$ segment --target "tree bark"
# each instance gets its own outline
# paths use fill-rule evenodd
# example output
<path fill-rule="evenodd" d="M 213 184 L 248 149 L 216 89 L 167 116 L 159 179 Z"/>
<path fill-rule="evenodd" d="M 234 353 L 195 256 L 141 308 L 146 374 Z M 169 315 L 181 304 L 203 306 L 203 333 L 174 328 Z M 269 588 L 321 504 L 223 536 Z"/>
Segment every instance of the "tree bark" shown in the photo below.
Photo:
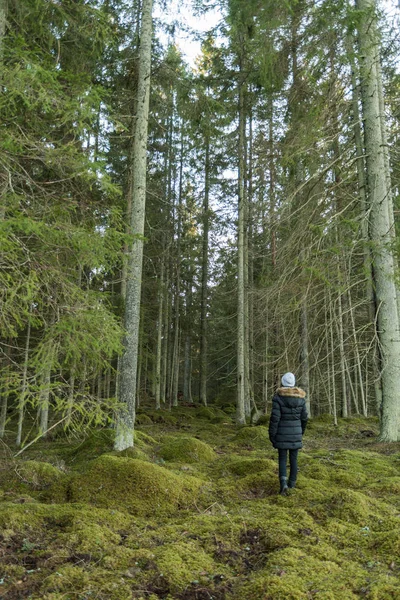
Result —
<path fill-rule="evenodd" d="M 391 244 L 391 207 L 389 203 L 387 173 L 382 145 L 381 110 L 379 99 L 379 88 L 376 65 L 379 58 L 379 46 L 376 23 L 376 8 L 374 0 L 357 0 L 357 6 L 360 11 L 359 26 L 359 38 L 361 85 L 366 154 L 368 194 L 370 210 L 369 233 L 372 249 L 377 307 L 377 334 L 379 339 L 382 356 L 382 412 L 380 436 L 382 441 L 393 442 L 400 440 L 398 391 L 400 388 L 400 355 L 399 322 L 395 281 L 395 262 Z"/>
<path fill-rule="evenodd" d="M 159 305 L 158 309 L 157 332 L 156 366 L 155 373 L 155 404 L 158 411 L 161 407 L 161 367 L 162 345 L 163 319 L 164 290 L 164 257 L 161 258 L 161 272 L 158 289 L 158 303 Z"/>
<path fill-rule="evenodd" d="M 139 64 L 138 87 L 138 99 L 133 162 L 133 200 L 131 224 L 131 233 L 136 236 L 129 255 L 127 280 L 125 314 L 124 323 L 125 327 L 124 352 L 120 363 L 121 374 L 119 388 L 119 400 L 124 407 L 118 415 L 114 448 L 119 451 L 134 445 L 134 433 L 138 353 L 143 252 L 143 242 L 145 211 L 148 123 L 150 88 L 151 63 L 152 25 L 152 0 L 143 0 Z"/>
<path fill-rule="evenodd" d="M 245 424 L 246 420 L 245 405 L 245 340 L 245 276 L 244 272 L 245 268 L 245 199 L 244 176 L 245 122 L 244 95 L 244 85 L 241 75 L 239 83 L 239 136 L 238 151 L 239 157 L 238 180 L 238 283 L 237 322 L 238 326 L 237 335 L 237 401 L 236 420 L 237 424 Z"/>
<path fill-rule="evenodd" d="M 16 443 L 18 447 L 21 445 L 22 439 L 22 432 L 24 412 L 26 400 L 27 380 L 30 341 L 31 327 L 30 318 L 28 322 L 24 358 L 24 362 L 22 379 L 21 392 L 18 409 L 18 425 Z"/>
<path fill-rule="evenodd" d="M 41 380 L 41 388 L 39 396 L 39 408 L 38 412 L 39 422 L 39 433 L 42 437 L 46 437 L 46 433 L 48 429 L 49 412 L 50 392 L 50 387 L 52 364 L 52 360 L 50 360 L 48 364 L 45 365 Z"/>
<path fill-rule="evenodd" d="M 359 90 L 356 73 L 356 67 L 352 58 L 353 46 L 352 41 L 349 45 L 350 64 L 352 72 L 352 104 L 354 127 L 354 136 L 357 158 L 357 168 L 358 190 L 360 204 L 361 218 L 361 226 L 363 242 L 363 255 L 364 269 L 366 276 L 366 293 L 368 305 L 368 313 L 370 322 L 373 325 L 375 321 L 375 299 L 373 285 L 373 274 L 370 249 L 368 243 L 369 238 L 368 229 L 368 215 L 365 165 L 364 144 L 360 122 L 359 105 Z M 379 359 L 379 349 L 376 339 L 373 345 L 372 365 L 375 397 L 376 405 L 379 413 L 382 401 L 382 396 Z"/>
<path fill-rule="evenodd" d="M 208 282 L 209 238 L 209 202 L 210 180 L 210 141 L 208 131 L 205 137 L 205 184 L 203 208 L 203 228 L 202 251 L 202 268 L 201 291 L 201 314 L 200 337 L 200 403 L 207 407 L 207 318 L 208 296 Z"/>

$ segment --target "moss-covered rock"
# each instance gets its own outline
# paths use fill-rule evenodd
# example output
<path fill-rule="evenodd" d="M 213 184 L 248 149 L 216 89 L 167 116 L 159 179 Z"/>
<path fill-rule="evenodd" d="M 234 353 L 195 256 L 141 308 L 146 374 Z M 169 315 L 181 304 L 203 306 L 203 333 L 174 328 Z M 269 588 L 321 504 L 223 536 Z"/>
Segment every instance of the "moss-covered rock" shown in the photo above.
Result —
<path fill-rule="evenodd" d="M 93 461 L 83 473 L 78 474 L 71 478 L 68 494 L 71 502 L 88 502 L 96 506 L 109 508 L 122 509 L 137 515 L 170 514 L 177 510 L 180 506 L 190 506 L 198 496 L 202 483 L 198 479 L 184 475 L 178 476 L 157 465 L 139 460 L 104 455 Z"/>
<path fill-rule="evenodd" d="M 204 462 L 208 462 L 213 460 L 216 458 L 216 454 L 210 446 L 204 442 L 192 437 L 184 435 L 168 436 L 164 438 L 157 454 L 163 459 L 167 461 L 191 463 Z"/>

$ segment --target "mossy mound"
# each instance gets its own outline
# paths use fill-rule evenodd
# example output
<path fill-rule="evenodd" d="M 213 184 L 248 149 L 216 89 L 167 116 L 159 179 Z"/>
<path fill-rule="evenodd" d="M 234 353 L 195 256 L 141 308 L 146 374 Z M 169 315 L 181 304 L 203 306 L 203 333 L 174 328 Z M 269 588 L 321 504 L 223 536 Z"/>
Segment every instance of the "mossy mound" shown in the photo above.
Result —
<path fill-rule="evenodd" d="M 155 562 L 160 573 L 167 584 L 170 592 L 174 593 L 183 591 L 193 586 L 193 598 L 196 598 L 196 586 L 209 585 L 214 574 L 221 573 L 220 566 L 217 566 L 211 556 L 204 551 L 200 545 L 192 541 L 176 543 L 162 547 L 155 551 Z"/>
<path fill-rule="evenodd" d="M 113 456 L 125 457 L 147 461 L 151 460 L 150 459 L 146 452 L 140 448 L 136 446 L 120 451 L 115 451 L 111 453 L 106 454 Z"/>
<path fill-rule="evenodd" d="M 95 598 L 99 600 L 132 600 L 132 592 L 131 587 L 128 582 L 124 581 L 119 573 L 114 574 L 109 570 L 95 569 L 89 572 L 82 567 L 75 565 L 66 565 L 59 568 L 57 572 L 47 577 L 42 586 L 41 591 L 43 600 L 58 600 L 70 598 Z"/>
<path fill-rule="evenodd" d="M 68 493 L 69 500 L 73 502 L 86 502 L 100 507 L 121 509 L 137 515 L 167 515 L 176 511 L 179 507 L 191 505 L 198 496 L 202 482 L 195 478 L 182 475 L 178 476 L 157 465 L 140 460 L 104 455 L 92 462 L 84 472 L 72 477 L 69 484 Z"/>
<path fill-rule="evenodd" d="M 0 481 L 1 485 L 10 489 L 17 490 L 44 491 L 57 481 L 65 477 L 64 473 L 50 463 L 33 460 L 27 461 L 21 461 L 15 460 L 7 472 L 3 476 Z"/>
<path fill-rule="evenodd" d="M 146 413 L 151 419 L 153 423 L 169 425 L 176 425 L 178 422 L 178 417 L 174 414 L 172 414 L 169 410 L 162 409 L 158 410 L 153 410 Z"/>
<path fill-rule="evenodd" d="M 190 436 L 185 436 L 168 436 L 164 438 L 160 447 L 158 454 L 162 459 L 167 461 L 191 463 L 206 462 L 212 461 L 216 458 L 216 454 L 208 444 Z"/>
<path fill-rule="evenodd" d="M 142 448 L 149 447 L 153 446 L 157 444 L 157 441 L 151 436 L 137 429 L 135 431 L 134 438 L 134 442 L 136 447 Z"/>
<path fill-rule="evenodd" d="M 262 497 L 276 495 L 278 488 L 279 488 L 277 475 L 270 470 L 259 473 L 248 475 L 240 480 L 237 484 L 237 489 L 247 497 Z"/>
<path fill-rule="evenodd" d="M 215 413 L 211 408 L 203 406 L 197 409 L 196 409 L 195 413 L 196 417 L 204 418 L 210 420 L 210 421 L 215 417 Z"/>
<path fill-rule="evenodd" d="M 251 449 L 269 449 L 271 445 L 269 438 L 268 428 L 262 426 L 256 427 L 244 427 L 238 431 L 232 440 L 234 444 L 239 446 L 244 447 Z"/>
<path fill-rule="evenodd" d="M 255 574 L 237 587 L 235 597 L 250 598 L 256 598 L 260 600 L 307 600 L 312 597 L 321 600 L 352 600 L 360 597 L 358 592 L 363 578 L 363 572 L 354 564 L 349 562 L 341 564 L 331 561 L 318 559 L 297 548 L 287 548 L 276 551 L 270 561 L 268 567 Z"/>
<path fill-rule="evenodd" d="M 102 454 L 112 451 L 115 437 L 115 430 L 111 429 L 102 429 L 94 431 L 83 441 L 79 445 L 72 449 L 71 454 L 75 462 L 79 462 L 81 460 L 85 461 L 96 458 Z"/>
<path fill-rule="evenodd" d="M 221 469 L 224 474 L 232 474 L 240 477 L 258 473 L 267 472 L 276 474 L 278 466 L 276 461 L 266 458 L 233 457 L 223 460 Z"/>
<path fill-rule="evenodd" d="M 153 423 L 152 419 L 151 418 L 148 414 L 142 413 L 136 415 L 136 424 L 139 425 L 152 425 Z"/>

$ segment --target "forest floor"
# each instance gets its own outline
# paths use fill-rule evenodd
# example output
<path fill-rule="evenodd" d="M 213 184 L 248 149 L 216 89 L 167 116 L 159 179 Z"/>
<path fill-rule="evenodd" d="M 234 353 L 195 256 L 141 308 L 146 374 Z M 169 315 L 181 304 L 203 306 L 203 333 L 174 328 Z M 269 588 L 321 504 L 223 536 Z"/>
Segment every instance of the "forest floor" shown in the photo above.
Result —
<path fill-rule="evenodd" d="M 11 443 L 0 448 L 0 600 L 40 599 L 47 600 L 349 600 L 353 599 L 390 600 L 400 599 L 400 444 L 378 444 L 376 436 L 379 427 L 376 419 L 351 418 L 334 426 L 328 417 L 311 420 L 299 458 L 298 487 L 285 497 L 278 496 L 277 454 L 270 445 L 266 425 L 236 428 L 231 415 L 218 408 L 179 408 L 172 411 L 139 413 L 135 449 L 119 453 L 112 452 L 112 430 L 93 431 L 85 440 L 60 435 L 33 445 L 17 459 L 13 458 Z"/>

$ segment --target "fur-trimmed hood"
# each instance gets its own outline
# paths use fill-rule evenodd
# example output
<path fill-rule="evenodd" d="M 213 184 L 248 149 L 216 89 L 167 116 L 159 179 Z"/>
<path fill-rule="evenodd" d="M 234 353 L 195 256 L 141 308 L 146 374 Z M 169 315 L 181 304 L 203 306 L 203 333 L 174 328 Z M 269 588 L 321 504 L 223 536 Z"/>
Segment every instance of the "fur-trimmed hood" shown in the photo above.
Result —
<path fill-rule="evenodd" d="M 282 397 L 286 397 L 305 398 L 306 396 L 306 392 L 300 388 L 298 387 L 281 387 L 277 389 L 277 394 Z"/>

